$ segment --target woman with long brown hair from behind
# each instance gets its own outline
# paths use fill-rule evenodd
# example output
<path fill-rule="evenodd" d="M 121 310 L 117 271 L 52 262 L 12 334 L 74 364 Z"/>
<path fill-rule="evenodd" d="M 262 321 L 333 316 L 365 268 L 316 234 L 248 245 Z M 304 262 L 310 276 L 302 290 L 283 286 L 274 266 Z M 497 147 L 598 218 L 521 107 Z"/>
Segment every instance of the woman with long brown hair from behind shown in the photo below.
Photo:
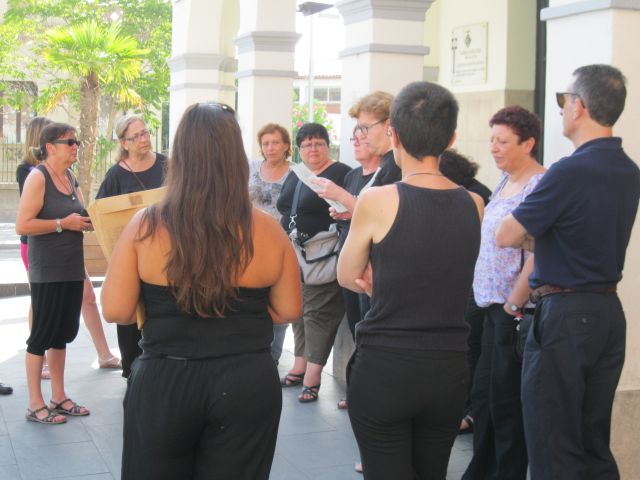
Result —
<path fill-rule="evenodd" d="M 297 261 L 289 240 L 275 219 L 251 206 L 248 188 L 248 165 L 239 128 L 232 108 L 219 104 L 195 104 L 187 109 L 176 131 L 167 177 L 167 195 L 161 203 L 138 213 L 124 230 L 112 256 L 102 292 L 103 313 L 109 322 L 130 323 L 140 294 L 146 311 L 141 344 L 144 353 L 134 363 L 124 403 L 124 434 L 122 479 L 201 478 L 268 479 L 274 452 L 282 400 L 276 366 L 269 355 L 273 324 L 295 321 L 301 314 L 301 289 Z"/>

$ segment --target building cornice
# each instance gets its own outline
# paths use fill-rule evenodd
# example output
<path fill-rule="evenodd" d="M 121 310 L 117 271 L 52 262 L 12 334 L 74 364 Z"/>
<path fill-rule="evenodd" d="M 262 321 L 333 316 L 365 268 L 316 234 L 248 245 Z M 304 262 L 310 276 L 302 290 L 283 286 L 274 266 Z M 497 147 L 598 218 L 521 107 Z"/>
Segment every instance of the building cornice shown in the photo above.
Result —
<path fill-rule="evenodd" d="M 297 72 L 293 70 L 287 70 L 265 69 L 249 69 L 241 71 L 236 73 L 236 78 L 257 77 L 268 77 L 291 78 L 297 78 Z"/>
<path fill-rule="evenodd" d="M 235 92 L 236 88 L 231 85 L 226 85 L 214 82 L 185 82 L 181 83 L 173 84 L 169 86 L 169 91 L 173 92 L 186 89 L 200 89 L 209 90 L 230 91 Z"/>
<path fill-rule="evenodd" d="M 239 54 L 250 53 L 256 51 L 287 52 L 292 54 L 295 50 L 295 47 L 301 35 L 295 32 L 277 31 L 254 31 L 242 34 L 235 38 L 235 42 Z"/>
<path fill-rule="evenodd" d="M 345 25 L 364 21 L 372 19 L 378 19 L 412 21 L 424 22 L 426 12 L 435 0 L 341 0 L 334 4 L 342 16 Z"/>
<path fill-rule="evenodd" d="M 406 55 L 426 56 L 430 51 L 429 47 L 424 46 L 412 45 L 383 44 L 371 43 L 368 44 L 360 45 L 353 47 L 347 48 L 339 52 L 339 58 L 342 58 L 356 55 L 370 53 L 382 53 Z"/>
<path fill-rule="evenodd" d="M 171 57 L 167 61 L 172 73 L 181 72 L 187 70 L 217 70 L 230 73 L 237 71 L 237 61 L 233 58 L 218 54 L 194 53 L 186 53 Z"/>
<path fill-rule="evenodd" d="M 637 0 L 586 0 L 542 9 L 540 13 L 540 20 L 545 21 L 586 13 L 603 10 L 613 9 L 636 10 L 640 10 L 640 2 Z"/>

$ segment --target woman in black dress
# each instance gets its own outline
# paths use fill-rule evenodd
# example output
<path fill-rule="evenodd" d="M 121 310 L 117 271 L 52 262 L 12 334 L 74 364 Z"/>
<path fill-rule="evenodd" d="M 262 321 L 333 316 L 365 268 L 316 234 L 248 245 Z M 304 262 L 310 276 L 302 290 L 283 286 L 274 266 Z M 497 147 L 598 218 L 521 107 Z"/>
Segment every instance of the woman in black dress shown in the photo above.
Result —
<path fill-rule="evenodd" d="M 144 353 L 133 366 L 124 402 L 124 435 L 122 480 L 169 479 L 183 478 L 204 479 L 267 480 L 274 454 L 282 400 L 276 367 L 270 355 L 273 324 L 295 321 L 301 313 L 300 279 L 296 258 L 288 239 L 273 216 L 252 207 L 248 187 L 248 165 L 238 124 L 230 107 L 219 104 L 196 104 L 187 109 L 176 131 L 167 179 L 167 192 L 163 201 L 138 213 L 127 226 L 115 248 L 102 291 L 103 312 L 108 321 L 129 324 L 141 294 L 146 312 L 141 345 Z"/>
<path fill-rule="evenodd" d="M 160 187 L 164 182 L 167 158 L 162 154 L 153 152 L 149 130 L 141 117 L 134 115 L 127 115 L 118 121 L 115 128 L 116 134 L 120 142 L 120 149 L 116 163 L 108 170 L 96 196 L 97 199 L 141 191 Z M 136 325 L 117 325 L 117 331 L 118 343 L 121 354 L 122 364 L 122 376 L 126 378 L 130 375 L 132 362 L 142 353 L 139 343 L 141 334 Z"/>

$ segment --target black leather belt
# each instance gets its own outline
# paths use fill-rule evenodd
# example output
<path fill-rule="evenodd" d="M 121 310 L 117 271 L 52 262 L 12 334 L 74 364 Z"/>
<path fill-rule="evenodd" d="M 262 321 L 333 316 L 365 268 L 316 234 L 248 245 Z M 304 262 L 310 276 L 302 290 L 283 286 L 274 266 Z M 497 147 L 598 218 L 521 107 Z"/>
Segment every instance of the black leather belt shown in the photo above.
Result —
<path fill-rule="evenodd" d="M 530 298 L 533 303 L 537 303 L 542 298 L 548 295 L 557 294 L 586 293 L 611 294 L 617 292 L 617 287 L 596 288 L 590 289 L 575 289 L 562 287 L 554 285 L 543 285 L 531 291 Z"/>

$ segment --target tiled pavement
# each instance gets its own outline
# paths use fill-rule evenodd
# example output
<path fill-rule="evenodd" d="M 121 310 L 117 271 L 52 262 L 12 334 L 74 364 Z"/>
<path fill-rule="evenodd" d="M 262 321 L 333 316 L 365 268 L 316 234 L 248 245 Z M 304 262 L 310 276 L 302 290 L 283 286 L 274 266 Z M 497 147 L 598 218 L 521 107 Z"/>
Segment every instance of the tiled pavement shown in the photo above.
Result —
<path fill-rule="evenodd" d="M 122 438 L 122 399 L 125 389 L 125 382 L 118 372 L 97 369 L 96 355 L 86 328 L 82 325 L 78 337 L 68 348 L 66 379 L 68 395 L 92 409 L 91 415 L 83 418 L 69 418 L 67 425 L 49 426 L 26 422 L 24 418 L 27 402 L 24 368 L 24 343 L 28 330 L 26 318 L 29 301 L 25 296 L 0 298 L 0 379 L 14 386 L 14 394 L 0 397 L 0 480 L 37 479 L 112 480 L 119 479 Z M 346 412 L 337 410 L 336 403 L 344 394 L 344 387 L 331 376 L 324 373 L 319 402 L 303 405 L 297 401 L 298 388 L 283 389 L 283 408 L 271 480 L 300 480 L 313 479 L 343 480 L 363 478 L 353 470 L 358 453 Z M 456 439 L 449 467 L 448 480 L 459 479 L 470 458 L 472 436 L 466 435 Z M 6 283 L 11 271 L 18 272 L 19 250 L 0 249 L 0 283 Z M 292 363 L 292 340 L 289 330 L 280 369 L 284 374 Z M 105 325 L 108 340 L 115 352 L 117 343 L 114 325 Z M 45 386 L 45 398 L 49 395 Z"/>

